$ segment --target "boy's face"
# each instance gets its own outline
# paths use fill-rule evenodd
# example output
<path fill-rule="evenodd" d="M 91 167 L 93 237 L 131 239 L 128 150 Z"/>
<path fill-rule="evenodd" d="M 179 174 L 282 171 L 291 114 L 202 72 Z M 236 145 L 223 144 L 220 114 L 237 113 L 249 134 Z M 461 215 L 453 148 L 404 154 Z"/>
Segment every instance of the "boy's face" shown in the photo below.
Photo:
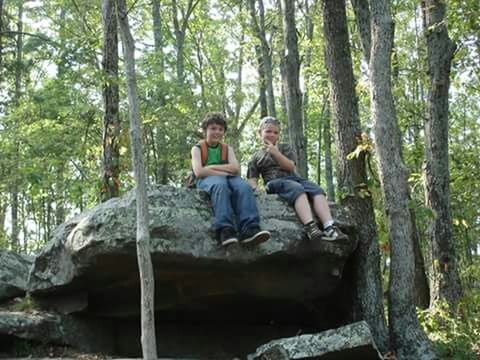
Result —
<path fill-rule="evenodd" d="M 225 132 L 224 127 L 223 125 L 217 124 L 209 124 L 206 130 L 206 140 L 209 145 L 215 145 L 219 143 L 223 138 Z"/>
<path fill-rule="evenodd" d="M 279 139 L 280 130 L 279 127 L 273 124 L 266 124 L 261 128 L 260 133 L 260 135 L 263 143 L 268 142 L 274 145 L 276 145 Z"/>

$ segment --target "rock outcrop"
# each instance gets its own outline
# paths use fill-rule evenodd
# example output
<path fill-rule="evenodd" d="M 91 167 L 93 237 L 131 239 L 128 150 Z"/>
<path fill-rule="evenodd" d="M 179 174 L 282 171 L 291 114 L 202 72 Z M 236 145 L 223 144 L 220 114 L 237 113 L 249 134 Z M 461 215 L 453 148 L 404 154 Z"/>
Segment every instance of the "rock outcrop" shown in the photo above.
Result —
<path fill-rule="evenodd" d="M 28 272 L 32 264 L 33 259 L 31 257 L 8 251 L 0 250 L 0 301 L 12 298 L 18 296 L 24 296 L 26 291 Z"/>
<path fill-rule="evenodd" d="M 367 323 L 363 321 L 319 333 L 302 335 L 290 338 L 280 339 L 274 340 L 259 347 L 254 354 L 248 356 L 249 360 L 290 360 L 303 359 L 301 360 L 329 358 L 330 359 L 353 360 L 379 360 L 383 358 L 379 352 L 375 344 L 371 333 Z"/>
<path fill-rule="evenodd" d="M 205 194 L 199 191 L 160 186 L 148 192 L 150 218 L 151 250 L 155 276 L 155 302 L 159 355 L 168 357 L 217 358 L 230 358 L 251 353 L 260 345 L 273 339 L 293 336 L 299 333 L 313 333 L 347 324 L 350 320 L 352 287 L 349 283 L 352 271 L 347 260 L 355 249 L 357 240 L 347 213 L 334 206 L 332 210 L 342 229 L 349 234 L 349 240 L 334 242 L 321 241 L 314 243 L 307 240 L 292 208 L 273 195 L 258 195 L 257 200 L 263 228 L 271 231 L 273 239 L 254 248 L 236 246 L 226 250 L 217 243 L 210 230 L 212 212 Z M 139 329 L 139 285 L 135 238 L 135 195 L 131 191 L 126 196 L 103 203 L 71 219 L 57 228 L 51 240 L 34 260 L 30 270 L 27 288 L 31 296 L 46 309 L 81 319 L 103 319 L 111 325 L 115 333 L 115 352 L 124 356 L 138 356 L 140 352 Z"/>

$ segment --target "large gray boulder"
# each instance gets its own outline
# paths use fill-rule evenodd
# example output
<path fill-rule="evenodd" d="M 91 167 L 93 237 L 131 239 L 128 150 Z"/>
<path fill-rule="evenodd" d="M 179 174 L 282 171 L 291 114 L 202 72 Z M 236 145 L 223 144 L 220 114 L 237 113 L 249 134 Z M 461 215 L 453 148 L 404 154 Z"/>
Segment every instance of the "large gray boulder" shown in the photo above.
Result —
<path fill-rule="evenodd" d="M 33 259 L 31 257 L 4 250 L 0 250 L 0 301 L 12 298 L 18 296 L 24 296 L 27 286 L 27 280 L 29 269 L 32 264 Z"/>
<path fill-rule="evenodd" d="M 210 230 L 212 211 L 205 193 L 199 191 L 160 186 L 148 191 L 150 219 L 151 250 L 155 276 L 155 304 L 160 356 L 226 358 L 250 353 L 261 344 L 276 338 L 292 336 L 299 332 L 316 332 L 349 323 L 353 286 L 349 283 L 352 272 L 348 258 L 356 248 L 357 240 L 347 213 L 336 207 L 331 208 L 343 230 L 350 235 L 348 240 L 335 242 L 319 241 L 314 243 L 307 241 L 293 209 L 274 195 L 258 195 L 257 200 L 263 228 L 271 231 L 273 239 L 254 248 L 236 246 L 226 250 L 217 243 Z M 141 353 L 139 339 L 139 285 L 135 238 L 136 228 L 135 222 L 136 214 L 134 191 L 122 197 L 103 203 L 75 217 L 57 228 L 51 240 L 35 259 L 29 275 L 28 288 L 31 296 L 45 308 L 54 309 L 64 314 L 106 319 L 115 322 L 117 351 L 124 356 L 137 356 Z"/>
<path fill-rule="evenodd" d="M 316 334 L 308 334 L 287 338 L 274 340 L 259 347 L 254 354 L 249 356 L 249 360 L 292 360 L 301 359 L 303 360 L 314 359 L 368 360 L 383 359 L 375 344 L 367 322 L 362 321 L 344 326 L 336 329 L 329 330 Z"/>

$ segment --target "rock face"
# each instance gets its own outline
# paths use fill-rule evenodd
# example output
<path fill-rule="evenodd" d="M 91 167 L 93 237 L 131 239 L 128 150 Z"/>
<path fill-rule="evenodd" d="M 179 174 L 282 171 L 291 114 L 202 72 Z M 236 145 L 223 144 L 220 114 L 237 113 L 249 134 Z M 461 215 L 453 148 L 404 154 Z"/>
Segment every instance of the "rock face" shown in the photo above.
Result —
<path fill-rule="evenodd" d="M 313 333 L 346 324 L 350 319 L 352 288 L 348 283 L 351 271 L 347 260 L 356 247 L 357 240 L 347 214 L 334 207 L 333 213 L 344 231 L 350 234 L 348 240 L 336 242 L 321 241 L 314 243 L 307 241 L 293 209 L 273 195 L 261 195 L 257 197 L 262 227 L 271 231 L 273 239 L 255 248 L 236 247 L 225 250 L 213 238 L 210 229 L 212 212 L 205 194 L 196 190 L 178 189 L 164 186 L 149 190 L 151 248 L 155 277 L 155 302 L 159 357 L 228 358 L 250 354 L 261 344 L 276 338 L 293 336 L 298 333 Z M 51 240 L 34 261 L 29 274 L 28 287 L 31 296 L 45 308 L 54 309 L 64 314 L 74 314 L 78 318 L 100 318 L 112 323 L 115 330 L 115 352 L 124 356 L 137 356 L 141 354 L 139 337 L 139 284 L 135 242 L 135 199 L 132 191 L 122 198 L 110 200 L 68 221 L 57 228 Z"/>
<path fill-rule="evenodd" d="M 376 346 L 367 323 L 362 321 L 345 326 L 337 329 L 329 330 L 316 334 L 311 334 L 282 339 L 274 340 L 258 348 L 255 353 L 249 356 L 249 360 L 276 360 L 315 359 L 368 360 L 383 359 Z"/>
<path fill-rule="evenodd" d="M 27 282 L 28 272 L 33 260 L 31 257 L 26 256 L 7 251 L 0 250 L 0 301 L 18 296 L 24 296 L 27 286 Z"/>
<path fill-rule="evenodd" d="M 38 312 L 22 312 L 0 311 L 0 338 L 2 345 L 0 349 L 4 352 L 8 350 L 8 346 L 11 339 L 11 334 L 20 339 L 40 341 L 47 344 L 69 345 L 86 352 L 94 352 L 99 351 L 114 352 L 114 333 L 109 321 L 77 318 L 74 316 L 61 316 L 57 314 Z M 3 348 L 4 345 L 7 349 Z"/>

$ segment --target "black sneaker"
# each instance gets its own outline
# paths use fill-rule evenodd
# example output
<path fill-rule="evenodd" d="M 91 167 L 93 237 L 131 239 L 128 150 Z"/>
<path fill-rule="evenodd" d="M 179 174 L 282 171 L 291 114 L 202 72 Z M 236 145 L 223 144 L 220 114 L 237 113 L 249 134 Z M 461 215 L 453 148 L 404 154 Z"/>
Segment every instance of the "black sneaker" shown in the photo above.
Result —
<path fill-rule="evenodd" d="M 246 245 L 257 245 L 270 239 L 271 235 L 269 231 L 265 230 L 262 231 L 259 226 L 255 226 L 249 228 L 244 232 L 240 235 L 240 243 Z"/>
<path fill-rule="evenodd" d="M 229 227 L 226 227 L 219 230 L 218 235 L 219 242 L 225 247 L 235 243 L 239 243 L 237 238 L 236 233 L 233 228 Z"/>
<path fill-rule="evenodd" d="M 331 241 L 340 240 L 344 240 L 348 238 L 348 236 L 342 232 L 339 228 L 333 225 L 328 227 L 323 231 L 322 236 L 321 235 L 322 240 Z"/>
<path fill-rule="evenodd" d="M 317 241 L 322 239 L 323 232 L 321 231 L 316 223 L 312 221 L 308 224 L 305 224 L 304 227 L 307 238 L 311 241 Z"/>

